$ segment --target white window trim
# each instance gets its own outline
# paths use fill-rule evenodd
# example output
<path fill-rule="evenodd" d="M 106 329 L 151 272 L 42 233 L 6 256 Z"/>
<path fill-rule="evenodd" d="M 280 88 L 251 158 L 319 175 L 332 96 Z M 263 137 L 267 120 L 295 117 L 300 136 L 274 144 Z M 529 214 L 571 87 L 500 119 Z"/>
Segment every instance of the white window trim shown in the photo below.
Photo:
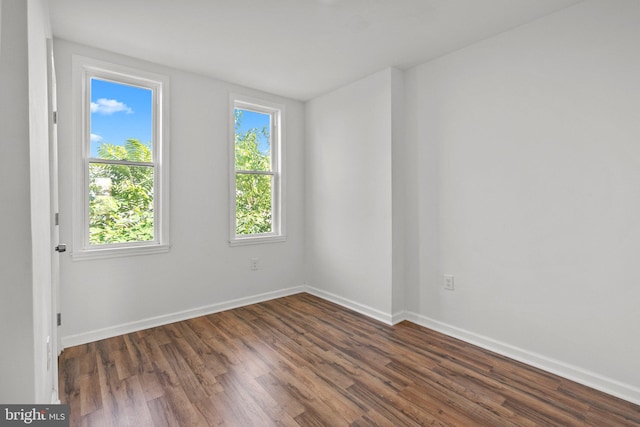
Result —
<path fill-rule="evenodd" d="M 261 99 L 235 93 L 231 93 L 229 97 L 230 112 L 229 121 L 230 130 L 229 173 L 229 208 L 230 212 L 229 235 L 229 246 L 234 246 L 281 242 L 286 241 L 285 178 L 285 128 L 285 105 L 271 102 Z M 236 108 L 244 108 L 273 115 L 274 119 L 271 130 L 272 144 L 271 148 L 272 154 L 272 169 L 274 177 L 272 200 L 272 209 L 273 231 L 269 233 L 246 235 L 236 235 L 236 181 L 235 158 L 235 116 L 234 112 Z"/>
<path fill-rule="evenodd" d="M 71 253 L 72 259 L 77 260 L 108 258 L 124 256 L 143 255 L 168 252 L 170 248 L 169 236 L 170 228 L 169 216 L 170 212 L 169 182 L 169 76 L 162 75 L 77 55 L 73 55 L 72 61 L 73 97 L 73 112 L 75 135 L 74 147 L 73 200 L 73 245 Z M 88 111 L 90 104 L 88 82 L 91 77 L 114 79 L 118 82 L 127 83 L 155 88 L 153 125 L 154 129 L 153 155 L 155 164 L 154 171 L 154 227 L 154 241 L 101 245 L 89 245 L 88 171 L 90 122 Z"/>

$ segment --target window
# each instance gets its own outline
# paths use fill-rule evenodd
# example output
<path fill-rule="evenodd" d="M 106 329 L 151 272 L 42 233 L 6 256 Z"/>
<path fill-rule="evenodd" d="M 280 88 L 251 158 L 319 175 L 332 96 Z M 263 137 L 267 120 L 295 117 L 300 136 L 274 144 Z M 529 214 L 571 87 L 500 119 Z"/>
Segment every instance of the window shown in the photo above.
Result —
<path fill-rule="evenodd" d="M 80 57 L 74 57 L 74 78 L 78 84 L 77 109 L 79 120 L 77 143 L 78 163 L 76 173 L 76 186 L 74 244 L 72 255 L 76 258 L 114 256 L 168 251 L 168 167 L 166 131 L 168 81 L 166 77 Z"/>
<path fill-rule="evenodd" d="M 231 207 L 230 245 L 261 243 L 280 241 L 285 240 L 284 225 L 283 201 L 284 195 L 282 174 L 283 145 L 282 124 L 284 107 L 278 105 L 237 95 L 231 95 L 232 111 L 232 131 L 230 207 Z"/>

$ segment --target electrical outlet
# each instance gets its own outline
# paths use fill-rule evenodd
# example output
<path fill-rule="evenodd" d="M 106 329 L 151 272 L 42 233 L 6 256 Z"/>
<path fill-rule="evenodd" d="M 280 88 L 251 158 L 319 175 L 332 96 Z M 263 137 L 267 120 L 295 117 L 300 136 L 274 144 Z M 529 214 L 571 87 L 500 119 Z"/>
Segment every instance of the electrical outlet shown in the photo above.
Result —
<path fill-rule="evenodd" d="M 445 274 L 444 276 L 443 287 L 444 289 L 452 291 L 454 290 L 454 276 L 452 275 Z"/>
<path fill-rule="evenodd" d="M 251 258 L 250 261 L 250 269 L 254 271 L 259 269 L 260 267 L 259 258 Z"/>

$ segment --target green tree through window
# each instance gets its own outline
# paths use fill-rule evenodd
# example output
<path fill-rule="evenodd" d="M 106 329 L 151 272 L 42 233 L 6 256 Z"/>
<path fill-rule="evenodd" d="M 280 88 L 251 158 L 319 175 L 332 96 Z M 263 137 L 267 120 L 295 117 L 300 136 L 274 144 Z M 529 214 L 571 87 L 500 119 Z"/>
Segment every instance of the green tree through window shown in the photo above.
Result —
<path fill-rule="evenodd" d="M 78 98 L 74 113 L 78 114 L 76 149 L 73 221 L 73 250 L 71 254 L 76 260 L 107 258 L 143 254 L 164 253 L 170 251 L 170 171 L 168 117 L 170 80 L 167 76 L 76 55 L 73 61 L 73 71 L 78 77 L 75 83 Z"/>
<path fill-rule="evenodd" d="M 98 163 L 89 163 L 89 236 L 90 244 L 107 244 L 154 240 L 154 167 L 145 165 L 138 165 Z M 145 144 L 135 139 L 128 139 L 123 146 L 104 143 L 99 146 L 98 153 L 100 159 L 116 161 L 126 161 L 140 163 L 152 163 L 152 152 L 149 144 Z"/>
<path fill-rule="evenodd" d="M 272 200 L 274 175 L 272 169 L 270 134 L 270 114 L 247 112 L 259 118 L 255 121 L 263 126 L 244 129 L 243 124 L 244 113 L 248 110 L 235 109 L 235 153 L 236 187 L 235 209 L 236 213 L 236 235 L 247 235 L 269 233 L 273 231 L 273 205 Z"/>

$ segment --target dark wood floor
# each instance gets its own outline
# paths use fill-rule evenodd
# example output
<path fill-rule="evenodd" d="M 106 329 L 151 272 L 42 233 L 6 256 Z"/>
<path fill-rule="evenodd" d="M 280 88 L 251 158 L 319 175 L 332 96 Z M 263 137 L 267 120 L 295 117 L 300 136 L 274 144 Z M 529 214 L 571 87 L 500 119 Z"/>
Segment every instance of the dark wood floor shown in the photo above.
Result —
<path fill-rule="evenodd" d="M 476 426 L 640 426 L 640 407 L 407 322 L 388 326 L 308 294 L 292 296 L 66 349 L 59 358 L 61 401 L 70 405 L 71 426 L 205 426 L 209 425 L 254 426 L 284 425 L 289 426 L 406 426 L 419 425 Z"/>

